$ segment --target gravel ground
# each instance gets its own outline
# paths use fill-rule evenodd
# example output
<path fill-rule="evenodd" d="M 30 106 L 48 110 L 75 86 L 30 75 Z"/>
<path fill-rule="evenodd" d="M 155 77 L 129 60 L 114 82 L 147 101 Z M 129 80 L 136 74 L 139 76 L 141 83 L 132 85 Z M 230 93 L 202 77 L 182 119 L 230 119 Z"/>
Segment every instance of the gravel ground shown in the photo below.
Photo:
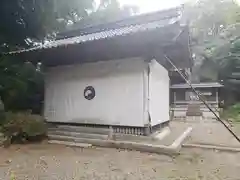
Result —
<path fill-rule="evenodd" d="M 193 131 L 191 132 L 189 137 L 185 143 L 212 145 L 219 146 L 223 146 L 240 148 L 240 144 L 226 128 L 219 122 L 215 120 L 209 120 L 190 120 L 182 121 L 180 120 L 172 121 L 170 125 L 172 133 L 174 134 L 176 130 L 182 128 L 193 127 Z M 240 124 L 233 124 L 233 127 L 229 127 L 240 137 Z"/>
<path fill-rule="evenodd" d="M 139 179 L 148 180 L 201 180 L 213 180 L 217 179 L 232 180 L 239 179 L 240 175 L 240 154 L 227 153 L 212 151 L 205 151 L 197 149 L 183 150 L 181 155 L 173 158 L 168 156 L 130 151 L 102 148 L 81 149 L 77 148 L 72 148 L 59 145 L 50 145 L 45 143 L 37 145 L 11 146 L 9 149 L 0 149 L 0 179 L 7 180 L 14 176 L 16 180 L 25 180 L 29 179 L 34 180 L 68 180 L 72 179 L 81 180 L 85 179 L 90 180 L 141 180 Z"/>

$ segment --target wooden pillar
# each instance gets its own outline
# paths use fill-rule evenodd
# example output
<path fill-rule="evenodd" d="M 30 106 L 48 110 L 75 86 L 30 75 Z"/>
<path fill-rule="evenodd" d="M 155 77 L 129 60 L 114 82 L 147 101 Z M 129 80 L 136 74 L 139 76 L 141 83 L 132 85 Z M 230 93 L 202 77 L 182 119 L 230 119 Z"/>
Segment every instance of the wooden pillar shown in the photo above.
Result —
<path fill-rule="evenodd" d="M 173 104 L 174 103 L 176 102 L 176 91 L 174 91 L 174 97 L 173 102 L 174 100 Z"/>
<path fill-rule="evenodd" d="M 218 89 L 217 87 L 216 90 L 216 101 L 218 105 L 219 101 L 219 97 L 217 96 L 219 96 Z"/>

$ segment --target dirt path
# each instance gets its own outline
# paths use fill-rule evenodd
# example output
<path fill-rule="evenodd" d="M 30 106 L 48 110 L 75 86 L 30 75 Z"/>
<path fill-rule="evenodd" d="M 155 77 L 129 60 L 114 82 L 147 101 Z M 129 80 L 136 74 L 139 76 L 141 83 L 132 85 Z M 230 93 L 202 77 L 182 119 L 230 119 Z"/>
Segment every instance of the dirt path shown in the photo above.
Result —
<path fill-rule="evenodd" d="M 74 179 L 79 180 L 83 179 L 96 180 L 137 180 L 141 179 L 146 180 L 159 180 L 163 179 L 176 180 L 194 180 L 207 179 L 212 180 L 217 179 L 232 180 L 239 179 L 240 175 L 240 154 L 220 153 L 220 152 L 196 150 L 184 150 L 180 156 L 174 158 L 162 155 L 143 153 L 132 151 L 128 151 L 112 149 L 95 148 L 91 149 L 81 149 L 54 145 L 43 144 L 39 145 L 13 146 L 9 149 L 0 149 L 0 179 L 6 180 L 10 178 L 11 174 L 15 175 L 17 180 L 35 179 L 38 180 L 46 179 L 57 180 L 65 180 Z"/>

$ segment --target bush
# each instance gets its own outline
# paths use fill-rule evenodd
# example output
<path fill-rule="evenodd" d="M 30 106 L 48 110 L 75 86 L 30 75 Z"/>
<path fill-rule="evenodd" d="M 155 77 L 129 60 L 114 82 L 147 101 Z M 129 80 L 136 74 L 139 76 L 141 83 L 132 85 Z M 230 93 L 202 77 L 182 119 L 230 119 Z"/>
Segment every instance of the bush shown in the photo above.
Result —
<path fill-rule="evenodd" d="M 24 143 L 28 141 L 37 141 L 41 140 L 45 137 L 47 128 L 44 122 L 44 120 L 41 116 L 37 115 L 30 114 L 29 112 L 21 113 L 17 113 L 7 112 L 5 116 L 5 122 L 2 126 L 1 130 L 3 134 L 6 139 L 6 143 L 8 144 L 15 143 Z"/>
<path fill-rule="evenodd" d="M 229 107 L 224 113 L 224 116 L 228 118 L 230 118 L 235 121 L 238 122 L 240 122 L 240 103 L 238 103 L 234 105 Z"/>

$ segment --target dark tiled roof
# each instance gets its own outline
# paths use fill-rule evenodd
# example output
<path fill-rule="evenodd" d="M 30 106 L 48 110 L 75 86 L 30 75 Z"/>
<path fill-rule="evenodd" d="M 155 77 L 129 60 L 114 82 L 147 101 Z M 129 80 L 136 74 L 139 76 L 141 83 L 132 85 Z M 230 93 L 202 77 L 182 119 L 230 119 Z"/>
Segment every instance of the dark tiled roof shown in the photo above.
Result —
<path fill-rule="evenodd" d="M 138 17 L 138 23 L 136 24 L 130 24 L 119 26 L 116 28 L 108 28 L 100 30 L 96 32 L 88 33 L 83 34 L 83 35 L 71 37 L 49 42 L 39 46 L 28 49 L 11 52 L 8 54 L 14 54 L 24 52 L 28 52 L 37 50 L 42 49 L 48 49 L 57 47 L 70 45 L 75 44 L 79 44 L 87 42 L 99 40 L 104 39 L 111 38 L 119 36 L 123 36 L 140 32 L 155 30 L 178 22 L 180 19 L 180 15 L 179 13 L 175 13 L 175 15 L 170 16 L 156 19 L 149 19 L 149 13 L 146 17 L 148 17 L 149 21 L 149 22 L 145 20 L 143 22 L 145 23 L 140 23 L 141 21 L 139 23 L 139 18 L 141 18 L 145 16 L 142 15 Z M 90 30 L 91 32 L 91 28 L 87 28 Z M 156 13 L 153 14 L 156 16 Z M 117 21 L 116 24 L 118 23 Z"/>

